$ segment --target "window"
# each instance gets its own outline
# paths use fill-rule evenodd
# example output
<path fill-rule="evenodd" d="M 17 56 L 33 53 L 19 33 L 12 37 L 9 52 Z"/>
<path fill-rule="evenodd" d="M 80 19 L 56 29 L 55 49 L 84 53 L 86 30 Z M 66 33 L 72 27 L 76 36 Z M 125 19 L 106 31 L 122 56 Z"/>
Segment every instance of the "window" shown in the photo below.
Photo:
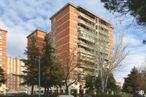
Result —
<path fill-rule="evenodd" d="M 0 37 L 1 40 L 3 38 L 1 37 Z"/>
<path fill-rule="evenodd" d="M 3 43 L 1 42 L 0 42 L 1 45 Z"/>
<path fill-rule="evenodd" d="M 3 49 L 1 48 L 0 48 L 1 51 Z"/>
<path fill-rule="evenodd" d="M 1 30 L 0 33 L 2 33 Z"/>
<path fill-rule="evenodd" d="M 1 56 L 3 54 L 1 53 L 0 53 Z"/>

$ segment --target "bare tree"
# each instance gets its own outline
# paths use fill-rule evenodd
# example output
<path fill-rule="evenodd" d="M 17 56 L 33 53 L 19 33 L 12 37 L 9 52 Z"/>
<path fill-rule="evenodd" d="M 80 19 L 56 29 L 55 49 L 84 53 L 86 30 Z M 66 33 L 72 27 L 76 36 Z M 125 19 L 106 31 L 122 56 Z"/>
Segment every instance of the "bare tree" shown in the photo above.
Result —
<path fill-rule="evenodd" d="M 79 78 L 82 71 L 80 67 L 79 69 L 79 65 L 77 64 L 78 60 L 78 53 L 76 52 L 79 52 L 75 49 L 73 50 L 72 51 L 69 55 L 70 56 L 66 58 L 62 61 L 64 61 L 62 67 L 63 65 L 64 71 L 64 75 L 65 89 L 66 94 L 70 93 L 69 92 L 69 87 L 73 84 L 79 81 Z"/>
<path fill-rule="evenodd" d="M 129 52 L 127 51 L 127 47 L 124 43 L 123 40 L 124 36 L 125 35 L 121 34 L 117 36 L 116 37 L 115 42 L 113 47 L 112 58 L 109 58 L 108 60 L 104 58 L 103 53 L 101 51 L 101 47 L 99 47 L 98 52 L 99 53 L 95 53 L 95 59 L 96 57 L 95 61 L 98 69 L 98 71 L 96 75 L 100 76 L 101 82 L 101 89 L 102 93 L 106 93 L 105 92 L 107 85 L 109 75 L 115 71 L 115 70 L 120 69 L 123 65 L 122 63 L 127 56 L 128 56 Z M 100 43 L 97 44 L 100 46 Z"/>

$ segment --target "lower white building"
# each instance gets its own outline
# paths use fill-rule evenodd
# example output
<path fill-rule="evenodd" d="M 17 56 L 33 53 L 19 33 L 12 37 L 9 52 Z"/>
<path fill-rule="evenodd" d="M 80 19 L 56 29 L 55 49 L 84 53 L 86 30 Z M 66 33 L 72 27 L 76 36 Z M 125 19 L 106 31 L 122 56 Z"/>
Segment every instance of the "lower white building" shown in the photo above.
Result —
<path fill-rule="evenodd" d="M 20 85 L 20 84 L 22 81 L 22 79 L 18 76 L 16 75 L 20 75 L 24 73 L 22 72 L 24 69 L 24 62 L 19 59 L 20 58 L 7 57 L 7 68 L 6 73 L 7 77 L 6 88 L 7 86 L 7 91 L 20 91 L 25 90 L 25 87 Z"/>

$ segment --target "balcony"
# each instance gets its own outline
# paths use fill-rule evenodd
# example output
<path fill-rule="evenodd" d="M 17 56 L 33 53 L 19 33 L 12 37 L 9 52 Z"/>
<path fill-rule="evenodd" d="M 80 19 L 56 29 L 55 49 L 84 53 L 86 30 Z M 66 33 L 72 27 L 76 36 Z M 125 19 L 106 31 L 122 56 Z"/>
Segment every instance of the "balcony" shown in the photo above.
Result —
<path fill-rule="evenodd" d="M 108 44 L 109 42 L 109 40 L 105 38 L 100 37 L 99 39 L 99 43 L 100 42 L 104 44 Z"/>
<path fill-rule="evenodd" d="M 87 52 L 81 51 L 83 52 L 79 51 L 80 55 L 79 58 L 82 60 L 86 60 L 93 61 L 94 59 L 94 55 L 90 53 L 89 55 Z"/>
<path fill-rule="evenodd" d="M 94 19 L 87 15 L 81 12 L 80 11 L 80 16 L 81 16 L 88 19 L 89 20 L 95 23 L 96 22 L 95 19 Z"/>
<path fill-rule="evenodd" d="M 82 57 L 78 58 L 81 60 L 79 61 L 82 61 L 87 64 L 93 65 L 95 63 L 93 59 Z"/>
<path fill-rule="evenodd" d="M 94 49 L 93 45 L 86 43 L 85 43 L 81 41 L 78 43 L 78 45 L 90 50 L 94 50 Z"/>
<path fill-rule="evenodd" d="M 85 33 L 81 32 L 79 34 L 79 38 L 83 39 L 89 42 L 94 43 L 95 41 L 94 37 L 91 36 Z"/>
<path fill-rule="evenodd" d="M 80 18 L 79 22 L 89 27 L 90 28 L 95 29 L 95 26 L 81 19 Z"/>
<path fill-rule="evenodd" d="M 109 36 L 108 32 L 103 31 L 99 31 L 99 36 L 102 36 L 108 38 Z"/>
<path fill-rule="evenodd" d="M 84 29 L 86 28 L 80 27 L 79 29 L 79 33 L 80 32 L 88 34 L 93 37 L 96 37 L 96 35 L 95 31 L 91 31 Z"/>
<path fill-rule="evenodd" d="M 82 20 L 80 20 L 79 23 L 80 26 L 85 28 L 86 29 L 90 30 L 88 31 L 93 31 L 93 33 L 96 29 L 97 28 L 89 24 Z"/>
<path fill-rule="evenodd" d="M 93 53 L 82 49 L 81 49 L 78 51 L 86 56 L 93 56 Z"/>
<path fill-rule="evenodd" d="M 85 66 L 85 64 L 81 64 L 80 66 L 81 68 L 85 68 L 87 71 L 87 69 L 89 70 L 94 70 L 97 69 L 93 66 L 92 65 L 90 66 L 86 64 Z M 93 72 L 94 71 L 92 71 L 92 72 Z"/>
<path fill-rule="evenodd" d="M 108 29 L 108 26 L 104 25 L 100 23 L 100 26 L 104 28 L 104 29 Z"/>

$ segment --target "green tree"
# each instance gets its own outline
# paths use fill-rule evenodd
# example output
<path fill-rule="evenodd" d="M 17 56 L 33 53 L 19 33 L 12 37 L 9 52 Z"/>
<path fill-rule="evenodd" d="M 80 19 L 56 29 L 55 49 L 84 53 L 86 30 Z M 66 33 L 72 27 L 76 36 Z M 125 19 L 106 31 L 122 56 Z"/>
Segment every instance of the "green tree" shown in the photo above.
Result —
<path fill-rule="evenodd" d="M 106 91 L 109 92 L 109 93 L 118 91 L 118 86 L 116 85 L 116 81 L 113 75 L 114 74 L 110 74 L 108 78 L 107 89 Z"/>
<path fill-rule="evenodd" d="M 92 89 L 94 89 L 95 85 L 95 81 L 96 81 L 95 77 L 90 75 L 87 75 L 85 78 L 85 88 Z"/>
<path fill-rule="evenodd" d="M 53 86 L 57 88 L 57 92 L 59 87 L 61 90 L 61 87 L 66 83 L 63 82 L 64 76 L 63 68 L 62 68 L 60 64 L 57 63 L 53 65 L 55 66 L 52 67 L 53 73 L 52 71 L 51 78 L 53 80 L 51 80 L 53 84 Z"/>
<path fill-rule="evenodd" d="M 45 39 L 44 43 L 45 41 L 45 45 L 43 49 L 43 53 L 41 59 L 41 68 L 40 66 L 41 70 L 41 86 L 45 88 L 45 92 L 46 94 L 46 90 L 47 88 L 52 86 L 51 81 L 50 83 L 51 80 L 50 75 L 51 71 L 51 67 L 52 67 L 54 63 L 53 64 L 54 59 L 53 56 L 54 58 L 53 54 L 54 50 L 51 46 L 50 43 L 49 35 L 46 35 Z"/>
<path fill-rule="evenodd" d="M 86 75 L 85 82 L 86 80 L 85 87 L 86 88 L 87 88 L 91 91 L 92 89 L 92 92 L 95 88 L 97 90 L 95 91 L 99 94 L 102 93 L 101 79 L 100 75 L 97 77 L 93 77 L 95 76 L 88 75 L 87 77 Z M 114 74 L 109 74 L 109 75 L 107 83 L 107 87 L 105 91 L 106 92 L 107 92 L 111 93 L 112 91 L 115 92 L 117 91 L 118 85 L 117 87 L 115 79 L 113 75 Z"/>
<path fill-rule="evenodd" d="M 6 82 L 6 76 L 2 67 L 0 67 L 0 86 Z"/>
<path fill-rule="evenodd" d="M 23 81 L 22 85 L 26 85 L 31 86 L 31 93 L 33 96 L 34 86 L 35 85 L 38 83 L 38 56 L 40 56 L 39 48 L 36 46 L 36 41 L 35 37 L 32 37 L 31 43 L 30 44 L 32 45 L 30 45 L 26 48 L 25 53 L 27 55 L 27 59 L 23 59 L 23 61 L 25 64 L 25 70 L 23 71 L 24 75 L 20 75 L 20 78 L 21 76 L 24 80 L 24 83 Z"/>
<path fill-rule="evenodd" d="M 138 71 L 138 69 L 134 67 L 131 72 L 128 76 L 127 79 L 126 77 L 123 85 L 123 91 L 129 93 L 136 93 L 136 91 L 140 90 L 144 90 L 145 89 L 146 81 L 146 77 L 144 77 L 144 75 Z"/>
<path fill-rule="evenodd" d="M 43 49 L 43 53 L 41 59 L 41 86 L 45 88 L 45 93 L 48 91 L 46 90 L 53 86 L 55 86 L 61 83 L 63 79 L 63 75 L 62 70 L 60 67 L 59 63 L 58 63 L 54 53 L 54 50 L 52 46 L 51 45 L 49 34 L 47 34 L 45 38 L 45 42 L 44 40 L 45 44 Z"/>
<path fill-rule="evenodd" d="M 146 9 L 146 0 L 102 0 L 100 1 L 104 3 L 104 7 L 109 10 L 113 12 L 116 12 L 121 13 L 125 15 L 125 14 L 129 13 L 136 18 L 137 22 L 141 25 L 142 23 L 142 25 L 146 24 L 146 11 L 145 13 Z"/>

